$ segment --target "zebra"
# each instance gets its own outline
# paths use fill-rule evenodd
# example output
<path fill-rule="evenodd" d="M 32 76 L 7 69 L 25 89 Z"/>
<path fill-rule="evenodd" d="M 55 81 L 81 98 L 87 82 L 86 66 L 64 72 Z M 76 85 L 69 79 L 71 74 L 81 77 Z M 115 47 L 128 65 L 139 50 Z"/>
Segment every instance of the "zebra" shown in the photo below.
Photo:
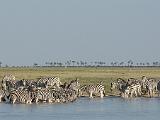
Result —
<path fill-rule="evenodd" d="M 32 100 L 30 92 L 27 90 L 14 90 L 10 92 L 9 97 L 10 103 L 14 104 L 15 103 L 29 104 L 33 103 L 32 102 Z"/>
<path fill-rule="evenodd" d="M 158 82 L 156 79 L 152 78 L 147 78 L 146 76 L 142 76 L 142 81 L 141 85 L 143 92 L 144 90 L 146 94 L 147 92 L 149 97 L 153 97 L 153 96 L 156 91 L 158 91 L 157 87 L 158 83 Z"/>
<path fill-rule="evenodd" d="M 133 98 L 134 95 L 134 97 L 141 96 L 141 88 L 140 84 L 132 84 L 128 86 L 127 86 L 125 90 L 123 90 L 125 91 L 121 93 L 121 96 L 125 98 Z"/>
<path fill-rule="evenodd" d="M 8 101 L 8 94 L 10 94 L 6 91 L 1 89 L 0 92 L 0 102 L 4 101 Z"/>
<path fill-rule="evenodd" d="M 11 74 L 8 74 L 4 75 L 4 76 L 2 80 L 2 88 L 3 90 L 7 90 L 8 88 L 6 87 L 9 87 L 5 84 L 8 84 L 5 82 L 11 81 L 15 81 L 15 76 Z"/>
<path fill-rule="evenodd" d="M 72 102 L 76 100 L 79 95 L 79 89 L 80 85 L 78 79 L 70 81 L 70 83 L 65 82 L 64 84 L 60 86 L 60 89 L 52 89 L 51 92 L 52 96 L 52 100 L 55 102 L 63 103 Z"/>
<path fill-rule="evenodd" d="M 117 82 L 112 82 L 111 85 L 111 90 L 112 92 L 115 88 L 116 89 L 120 91 L 120 95 L 125 98 L 131 97 L 132 98 L 133 96 L 138 97 L 136 96 L 141 96 L 142 92 L 141 87 L 141 82 L 138 80 L 134 78 L 130 78 L 126 81 L 120 78 L 119 79 L 118 77 Z"/>
<path fill-rule="evenodd" d="M 125 98 L 129 98 L 130 96 L 131 89 L 129 85 L 124 91 L 125 92 L 121 93 L 121 97 Z"/>
<path fill-rule="evenodd" d="M 88 93 L 90 98 L 93 98 L 93 94 L 101 93 L 100 94 L 100 98 L 103 98 L 105 94 L 105 87 L 102 83 L 101 81 L 100 83 L 96 84 L 85 85 L 81 87 L 81 91 L 84 92 Z"/>
<path fill-rule="evenodd" d="M 51 91 L 52 102 L 64 103 L 71 102 L 75 101 L 79 96 L 79 90 L 80 84 L 78 79 L 76 77 L 76 80 L 69 81 L 71 82 L 69 83 L 66 82 L 62 85 L 61 85 L 59 89 L 51 89 L 50 93 Z"/>
<path fill-rule="evenodd" d="M 76 91 L 72 89 L 68 89 L 67 91 L 66 89 L 66 95 L 67 97 L 66 98 L 68 102 L 72 102 L 76 100 L 78 97 L 77 92 Z"/>
<path fill-rule="evenodd" d="M 5 74 L 2 80 L 2 81 L 6 81 L 15 80 L 15 76 L 11 74 L 6 74 L 6 76 Z"/>
<path fill-rule="evenodd" d="M 160 79 L 157 84 L 158 96 L 160 95 Z"/>
<path fill-rule="evenodd" d="M 15 90 L 18 89 L 16 90 L 20 89 L 24 89 L 25 87 L 25 85 L 23 81 L 21 80 L 13 80 L 11 81 L 6 81 L 4 85 L 3 83 L 3 89 L 9 91 Z M 5 87 L 4 88 L 4 86 L 5 86 Z"/>
<path fill-rule="evenodd" d="M 59 77 L 40 77 L 42 78 L 38 78 L 37 83 L 38 86 L 41 87 L 53 87 L 54 86 L 59 88 L 61 86 L 59 85 L 63 85 L 62 84 L 59 78 Z"/>
<path fill-rule="evenodd" d="M 154 80 L 156 79 L 150 79 L 147 81 L 146 88 L 149 96 L 152 97 L 154 96 L 155 91 L 157 91 L 157 85 L 158 83 Z"/>
<path fill-rule="evenodd" d="M 121 78 L 118 78 L 116 82 L 111 82 L 111 89 L 110 87 L 111 93 L 113 90 L 117 90 L 121 93 L 120 94 L 124 93 L 125 89 L 127 88 L 128 84 L 126 81 Z"/>
<path fill-rule="evenodd" d="M 28 79 L 23 79 L 21 80 L 23 84 L 25 87 L 25 88 L 32 87 L 30 86 L 38 87 L 37 84 L 37 80 L 35 79 L 30 80 Z"/>
<path fill-rule="evenodd" d="M 32 97 L 33 95 L 36 103 L 41 102 L 51 102 L 51 100 L 52 98 L 50 89 L 46 88 L 42 88 L 40 89 L 36 89 L 36 91 L 32 92 Z"/>
<path fill-rule="evenodd" d="M 79 79 L 77 78 L 74 80 L 70 81 L 70 82 L 67 87 L 67 89 L 70 89 L 75 91 L 78 96 L 79 96 L 80 92 L 80 86 Z"/>

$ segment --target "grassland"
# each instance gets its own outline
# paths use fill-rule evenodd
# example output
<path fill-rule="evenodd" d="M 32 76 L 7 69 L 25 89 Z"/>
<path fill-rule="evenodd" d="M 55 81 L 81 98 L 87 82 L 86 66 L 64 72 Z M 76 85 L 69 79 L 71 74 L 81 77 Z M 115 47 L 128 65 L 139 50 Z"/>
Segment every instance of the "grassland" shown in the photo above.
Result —
<path fill-rule="evenodd" d="M 106 93 L 109 94 L 110 94 L 110 82 L 115 80 L 120 77 L 124 79 L 130 78 L 132 77 L 140 79 L 144 75 L 148 77 L 156 78 L 160 78 L 160 68 L 127 68 L 113 67 L 115 68 L 109 67 L 96 67 L 98 68 L 92 67 L 93 68 L 87 67 L 71 67 L 67 68 L 61 67 L 56 67 L 52 68 L 0 68 L 0 80 L 2 79 L 5 74 L 12 74 L 16 76 L 16 79 L 34 79 L 41 76 L 56 76 L 60 77 L 61 81 L 64 82 L 75 79 L 75 78 L 79 78 L 81 85 L 85 84 L 96 83 L 101 80 L 104 82 L 106 89 Z"/>

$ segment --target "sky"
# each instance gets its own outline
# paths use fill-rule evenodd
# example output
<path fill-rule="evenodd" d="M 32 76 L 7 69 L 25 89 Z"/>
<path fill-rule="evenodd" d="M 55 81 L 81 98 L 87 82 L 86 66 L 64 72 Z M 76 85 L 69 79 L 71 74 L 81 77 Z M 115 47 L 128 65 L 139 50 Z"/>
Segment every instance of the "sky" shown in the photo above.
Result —
<path fill-rule="evenodd" d="M 0 60 L 2 64 L 15 65 L 31 65 L 36 62 L 37 63 L 42 64 L 48 61 L 61 61 L 74 60 L 97 61 L 104 61 L 109 63 L 113 61 L 124 61 L 131 60 L 139 62 L 145 62 L 160 61 L 160 13 L 159 15 L 160 7 L 160 0 L 0 0 Z"/>

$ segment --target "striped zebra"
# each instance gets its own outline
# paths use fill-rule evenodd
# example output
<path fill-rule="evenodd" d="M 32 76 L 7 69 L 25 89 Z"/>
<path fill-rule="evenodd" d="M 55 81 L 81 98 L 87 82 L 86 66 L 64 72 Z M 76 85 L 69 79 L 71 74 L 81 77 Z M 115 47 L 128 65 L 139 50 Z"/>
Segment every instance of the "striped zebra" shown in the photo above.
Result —
<path fill-rule="evenodd" d="M 37 83 L 38 86 L 41 87 L 53 87 L 54 86 L 59 88 L 61 86 L 59 85 L 63 85 L 62 84 L 59 78 L 59 77 L 40 77 L 42 78 L 38 78 Z"/>
<path fill-rule="evenodd" d="M 27 90 L 14 90 L 10 92 L 9 97 L 10 103 L 14 104 L 15 103 L 29 104 L 33 103 L 32 102 L 32 100 L 30 92 Z"/>
<path fill-rule="evenodd" d="M 155 79 L 149 79 L 147 82 L 146 86 L 148 94 L 150 97 L 153 97 L 155 92 L 157 91 L 157 87 L 158 81 L 157 83 Z"/>
<path fill-rule="evenodd" d="M 51 99 L 53 103 L 63 103 L 67 102 L 67 97 L 66 93 L 64 89 L 59 89 L 61 90 L 55 90 L 51 91 Z"/>
<path fill-rule="evenodd" d="M 7 90 L 8 89 L 7 82 L 10 81 L 15 81 L 15 76 L 11 74 L 8 74 L 4 75 L 4 76 L 2 80 L 2 88 L 3 90 Z"/>
<path fill-rule="evenodd" d="M 71 102 L 75 101 L 78 97 L 77 92 L 75 90 L 71 89 L 63 89 L 56 91 L 56 90 L 51 92 L 52 96 L 52 102 L 63 103 Z"/>
<path fill-rule="evenodd" d="M 78 98 L 79 94 L 76 94 L 78 93 L 74 90 L 72 89 L 68 89 L 65 91 L 66 95 L 66 101 L 68 102 L 72 102 L 76 100 Z"/>
<path fill-rule="evenodd" d="M 76 91 L 76 94 L 79 95 L 80 93 L 80 86 L 79 79 L 77 77 L 76 79 L 71 81 L 68 85 L 67 89 L 70 89 Z"/>
<path fill-rule="evenodd" d="M 141 85 L 137 83 L 138 84 L 132 84 L 129 86 L 127 86 L 124 92 L 123 94 L 122 92 L 122 97 L 127 98 L 131 97 L 130 98 L 141 96 Z M 123 95 L 124 93 L 124 97 Z"/>
<path fill-rule="evenodd" d="M 61 84 L 60 89 L 55 89 L 52 91 L 51 92 L 52 96 L 52 100 L 55 102 L 63 103 L 72 102 L 76 100 L 79 95 L 79 90 L 80 84 L 78 79 L 77 78 L 74 80 L 70 81 L 70 83 L 66 83 L 66 81 L 62 86 Z"/>
<path fill-rule="evenodd" d="M 88 93 L 90 98 L 93 98 L 93 94 L 97 94 L 100 93 L 100 97 L 103 98 L 105 94 L 105 87 L 102 83 L 101 81 L 100 83 L 96 84 L 85 85 L 81 87 L 81 91 L 84 92 Z"/>
<path fill-rule="evenodd" d="M 118 78 L 116 82 L 111 82 L 111 89 L 110 87 L 111 93 L 113 90 L 117 90 L 121 93 L 123 93 L 125 90 L 128 84 L 126 81 L 121 78 Z"/>
<path fill-rule="evenodd" d="M 160 96 L 160 79 L 157 83 L 158 96 Z"/>
<path fill-rule="evenodd" d="M 23 81 L 21 80 L 14 80 L 10 81 L 6 81 L 4 85 L 2 86 L 6 86 L 6 89 L 3 90 L 13 91 L 11 90 L 15 90 L 18 89 L 16 90 L 20 89 L 24 89 L 25 87 L 25 85 Z"/>
<path fill-rule="evenodd" d="M 27 88 L 31 86 L 33 86 L 37 87 L 37 80 L 35 79 L 30 80 L 28 79 L 22 79 L 21 82 L 22 80 L 23 85 Z"/>
<path fill-rule="evenodd" d="M 142 76 L 142 84 L 141 82 L 142 86 L 142 91 L 145 91 L 143 92 L 148 93 L 148 96 L 153 97 L 155 92 L 159 90 L 157 89 L 158 81 L 156 79 L 152 78 L 147 78 L 146 76 Z"/>
<path fill-rule="evenodd" d="M 2 80 L 2 81 L 6 81 L 15 80 L 15 76 L 11 74 L 6 74 L 6 76 L 5 74 Z"/>
<path fill-rule="evenodd" d="M 8 99 L 7 96 L 8 98 L 8 92 L 4 90 L 1 89 L 0 92 L 0 102 L 5 101 L 9 100 Z"/>
<path fill-rule="evenodd" d="M 52 100 L 52 95 L 50 89 L 46 88 L 40 88 L 42 89 L 38 89 L 34 92 L 32 92 L 32 97 L 34 98 L 36 103 L 41 102 L 49 102 L 49 104 Z M 35 97 L 33 97 L 33 96 L 34 96 Z"/>
<path fill-rule="evenodd" d="M 34 94 L 34 98 L 36 103 L 40 102 L 55 103 L 62 103 L 66 102 L 67 98 L 66 100 L 66 93 L 62 90 L 57 90 L 59 91 L 55 90 L 52 90 L 47 88 L 43 88 L 41 89 L 37 89 L 36 92 L 32 93 Z"/>

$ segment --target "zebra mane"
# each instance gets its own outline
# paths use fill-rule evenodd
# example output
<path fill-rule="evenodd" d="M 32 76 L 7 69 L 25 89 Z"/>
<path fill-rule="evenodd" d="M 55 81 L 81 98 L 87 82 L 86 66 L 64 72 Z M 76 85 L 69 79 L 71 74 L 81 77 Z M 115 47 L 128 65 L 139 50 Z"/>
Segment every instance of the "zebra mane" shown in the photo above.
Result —
<path fill-rule="evenodd" d="M 117 78 L 117 82 L 119 82 L 119 80 L 125 83 L 127 82 L 125 80 L 121 78 Z"/>

